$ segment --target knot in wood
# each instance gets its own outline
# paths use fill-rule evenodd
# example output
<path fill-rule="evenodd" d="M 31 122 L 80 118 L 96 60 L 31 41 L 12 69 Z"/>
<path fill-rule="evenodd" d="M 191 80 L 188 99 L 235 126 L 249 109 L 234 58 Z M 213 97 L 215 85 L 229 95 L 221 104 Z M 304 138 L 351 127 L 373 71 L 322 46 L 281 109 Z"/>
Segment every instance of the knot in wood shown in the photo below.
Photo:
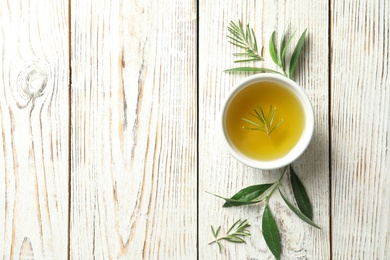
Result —
<path fill-rule="evenodd" d="M 26 67 L 26 69 L 20 72 L 17 79 L 17 91 L 20 99 L 22 99 L 22 102 L 19 102 L 21 106 L 25 106 L 32 100 L 40 96 L 42 96 L 47 85 L 48 78 L 48 74 L 45 66 L 40 62 L 34 62 Z"/>
<path fill-rule="evenodd" d="M 27 237 L 25 237 L 21 246 L 20 250 L 19 259 L 34 259 L 34 254 L 31 242 L 29 238 Z"/>

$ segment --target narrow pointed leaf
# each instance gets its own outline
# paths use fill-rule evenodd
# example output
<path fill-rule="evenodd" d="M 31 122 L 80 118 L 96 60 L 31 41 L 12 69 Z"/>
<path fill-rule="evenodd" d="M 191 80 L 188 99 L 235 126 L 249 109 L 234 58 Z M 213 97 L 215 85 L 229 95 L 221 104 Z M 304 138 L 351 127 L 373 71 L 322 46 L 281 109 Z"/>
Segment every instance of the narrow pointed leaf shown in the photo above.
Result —
<path fill-rule="evenodd" d="M 260 113 L 255 109 L 254 111 L 256 115 L 255 117 L 261 122 L 263 127 L 266 128 L 266 122 L 261 115 L 260 107 L 261 108 L 260 106 L 259 109 Z"/>
<path fill-rule="evenodd" d="M 225 72 L 260 72 L 262 73 L 267 72 L 281 74 L 280 72 L 270 69 L 266 68 L 254 67 L 236 67 L 238 68 L 234 68 L 225 70 Z"/>
<path fill-rule="evenodd" d="M 281 59 L 281 55 L 284 48 L 285 40 L 285 31 L 284 31 L 281 38 L 280 37 L 279 50 L 278 48 L 279 52 L 278 50 L 279 57 L 278 55 L 279 60 L 282 64 L 283 66 L 283 60 Z"/>
<path fill-rule="evenodd" d="M 226 203 L 222 206 L 225 207 L 241 206 L 246 205 L 254 204 L 264 201 L 262 200 L 254 200 L 248 201 L 238 200 L 227 198 L 211 193 L 207 192 L 208 193 L 212 195 L 222 199 L 225 200 Z"/>
<path fill-rule="evenodd" d="M 236 31 L 235 30 L 233 27 L 229 27 L 228 30 L 233 36 L 235 36 L 234 40 L 238 39 L 241 40 L 240 34 Z"/>
<path fill-rule="evenodd" d="M 257 198 L 273 185 L 271 184 L 261 184 L 259 185 L 255 185 L 247 187 L 243 189 L 242 189 L 231 197 L 230 200 L 234 200 L 242 202 L 251 202 Z M 223 205 L 223 207 L 228 207 L 231 203 L 228 202 Z"/>
<path fill-rule="evenodd" d="M 264 211 L 262 219 L 262 233 L 268 247 L 276 259 L 280 259 L 281 251 L 281 241 L 279 231 L 274 218 L 268 204 L 267 204 Z"/>
<path fill-rule="evenodd" d="M 244 127 L 244 129 L 249 130 L 257 131 L 266 132 L 264 133 L 268 132 L 264 129 L 262 128 L 248 128 Z"/>
<path fill-rule="evenodd" d="M 270 107 L 267 119 L 268 122 L 271 122 L 270 125 L 272 125 L 272 122 L 270 119 L 272 119 L 270 118 L 275 116 L 273 115 L 272 114 L 273 110 L 272 109 L 272 105 L 270 105 Z"/>
<path fill-rule="evenodd" d="M 312 206 L 308 196 L 305 188 L 301 182 L 293 169 L 290 164 L 290 179 L 294 196 L 297 203 L 298 207 L 302 213 L 308 217 L 311 221 L 313 218 Z"/>
<path fill-rule="evenodd" d="M 285 55 L 289 45 L 292 39 L 295 34 L 295 31 L 287 40 L 284 46 L 283 45 L 283 49 L 279 50 L 281 51 L 281 60 L 284 65 L 284 63 Z"/>
<path fill-rule="evenodd" d="M 269 127 L 272 127 L 273 122 L 275 117 L 276 111 L 276 106 L 273 110 L 272 108 L 272 104 L 270 108 L 268 121 L 269 123 Z"/>
<path fill-rule="evenodd" d="M 289 69 L 289 77 L 292 78 L 293 78 L 293 76 L 297 62 L 304 44 L 305 39 L 307 30 L 307 28 L 302 34 L 291 57 Z"/>
<path fill-rule="evenodd" d="M 231 42 L 231 44 L 236 46 L 240 48 L 246 48 L 246 46 L 237 42 L 229 41 L 230 44 Z"/>
<path fill-rule="evenodd" d="M 236 60 L 235 59 L 234 63 L 249 62 L 256 61 L 260 61 L 260 59 L 258 58 L 252 58 L 250 59 Z"/>
<path fill-rule="evenodd" d="M 233 37 L 228 35 L 227 37 L 232 41 L 242 44 L 246 44 L 245 43 L 236 37 Z"/>
<path fill-rule="evenodd" d="M 260 112 L 260 116 L 259 114 L 261 120 L 266 127 L 267 122 L 265 118 L 264 111 L 263 113 L 262 107 L 259 107 Z"/>
<path fill-rule="evenodd" d="M 233 236 L 230 236 L 223 238 L 224 240 L 235 243 L 246 243 L 245 240 L 239 237 Z"/>
<path fill-rule="evenodd" d="M 273 60 L 275 64 L 279 65 L 279 63 L 276 50 L 275 47 L 275 30 L 272 34 L 271 38 L 270 39 L 269 46 L 269 50 L 271 57 Z"/>
<path fill-rule="evenodd" d="M 261 121 L 262 121 L 261 117 L 259 113 L 255 108 L 254 110 L 254 114 L 252 113 L 248 113 L 251 115 Z M 265 123 L 263 122 L 262 122 L 263 124 Z"/>
<path fill-rule="evenodd" d="M 219 250 L 220 254 L 222 252 L 223 248 L 222 244 L 218 241 L 217 243 Z"/>
<path fill-rule="evenodd" d="M 250 232 L 235 232 L 235 235 L 240 236 L 250 236 L 251 235 Z"/>
<path fill-rule="evenodd" d="M 256 113 L 249 113 L 249 114 L 259 120 L 261 120 L 261 119 L 257 111 L 254 109 L 254 112 Z"/>
<path fill-rule="evenodd" d="M 221 229 L 221 227 L 220 225 L 217 229 L 215 234 L 216 236 L 217 237 Z"/>
<path fill-rule="evenodd" d="M 281 119 L 269 132 L 270 135 L 278 126 L 279 128 L 279 126 L 283 121 L 283 119 Z"/>
<path fill-rule="evenodd" d="M 237 220 L 229 229 L 227 232 L 227 234 L 231 233 L 229 232 L 232 231 L 235 226 L 240 222 L 241 222 L 241 220 Z"/>
<path fill-rule="evenodd" d="M 258 46 L 257 43 L 256 36 L 253 29 L 251 29 L 252 33 L 252 35 L 254 42 L 253 47 L 254 45 L 254 49 L 257 53 L 258 50 Z"/>
<path fill-rule="evenodd" d="M 223 205 L 223 207 L 230 207 L 241 206 L 254 204 L 262 202 L 264 200 L 259 200 L 245 201 L 235 200 L 227 198 L 225 198 L 225 202 L 226 201 Z"/>
<path fill-rule="evenodd" d="M 212 233 L 215 238 L 217 237 L 217 235 L 215 231 L 213 226 L 211 224 L 211 227 Z"/>
<path fill-rule="evenodd" d="M 311 220 L 305 215 L 296 207 L 289 201 L 288 200 L 281 191 L 279 188 L 279 192 L 281 196 L 289 208 L 300 218 L 305 222 L 310 225 L 319 229 L 321 229 L 320 227 Z"/>
<path fill-rule="evenodd" d="M 259 127 L 263 127 L 262 126 L 250 120 L 245 118 L 240 118 L 243 120 L 249 123 Z"/>
<path fill-rule="evenodd" d="M 246 29 L 244 35 L 247 42 L 249 43 L 249 36 L 248 32 L 249 24 L 247 24 Z"/>
<path fill-rule="evenodd" d="M 262 56 L 261 58 L 261 54 L 256 53 L 252 51 L 247 51 L 246 53 L 246 57 L 247 56 L 251 58 L 255 58 L 259 60 L 260 61 L 264 60 Z"/>
<path fill-rule="evenodd" d="M 240 224 L 238 228 L 238 230 L 244 230 L 246 228 L 251 226 L 246 218 L 245 220 L 243 220 Z"/>

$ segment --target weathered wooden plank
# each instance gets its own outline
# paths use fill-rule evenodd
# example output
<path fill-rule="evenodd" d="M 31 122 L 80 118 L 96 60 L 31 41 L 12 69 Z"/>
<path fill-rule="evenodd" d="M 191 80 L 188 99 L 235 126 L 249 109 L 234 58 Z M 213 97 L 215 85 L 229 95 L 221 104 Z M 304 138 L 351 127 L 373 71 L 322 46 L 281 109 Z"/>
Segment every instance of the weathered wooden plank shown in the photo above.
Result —
<path fill-rule="evenodd" d="M 72 120 L 71 237 L 70 258 L 88 259 L 92 257 L 101 258 L 156 259 L 160 258 L 191 259 L 196 258 L 196 168 L 196 46 L 196 5 L 194 1 L 139 1 L 72 1 Z"/>
<path fill-rule="evenodd" d="M 377 1 L 332 1 L 333 10 L 332 27 L 332 75 L 331 79 L 332 135 L 332 200 L 333 254 L 335 259 L 390 259 L 390 178 L 389 174 L 390 164 L 389 140 L 390 114 L 390 79 L 389 75 L 390 3 L 385 0 Z"/>
<path fill-rule="evenodd" d="M 316 122 L 314 137 L 306 153 L 294 164 L 297 172 L 307 189 L 313 204 L 315 221 L 323 228 L 319 231 L 310 227 L 297 218 L 285 205 L 279 196 L 272 199 L 270 204 L 282 234 L 283 259 L 328 259 L 330 255 L 329 204 L 329 173 L 328 94 L 328 3 L 324 1 L 284 1 L 280 2 L 264 1 L 200 1 L 199 52 L 199 167 L 200 178 L 199 183 L 199 239 L 200 259 L 273 259 L 261 235 L 261 219 L 264 205 L 247 206 L 240 208 L 221 209 L 222 201 L 204 192 L 208 191 L 222 195 L 230 196 L 245 186 L 276 181 L 280 174 L 278 171 L 260 171 L 242 165 L 230 156 L 224 147 L 218 132 L 218 116 L 222 101 L 234 84 L 245 77 L 245 75 L 224 74 L 223 70 L 234 66 L 232 53 L 235 49 L 226 41 L 227 27 L 230 20 L 236 21 L 240 20 L 253 26 L 258 37 L 259 44 L 264 45 L 268 54 L 268 41 L 274 29 L 281 33 L 286 27 L 291 31 L 297 29 L 297 36 L 308 27 L 308 35 L 301 65 L 297 70 L 296 80 L 307 92 L 314 106 Z M 223 232 L 238 218 L 247 218 L 252 225 L 250 230 L 252 234 L 246 245 L 238 244 L 226 244 L 226 248 L 220 255 L 216 245 L 209 246 L 207 242 L 213 239 L 210 229 L 211 224 L 215 226 L 222 225 Z M 267 54 L 265 63 L 271 66 L 271 57 Z"/>
<path fill-rule="evenodd" d="M 68 84 L 69 80 L 68 25 L 68 1 L 33 1 L 0 1 L 0 8 L 0 115 L 0 255 L 5 259 L 67 259 L 68 213 L 68 176 L 69 91 Z"/>

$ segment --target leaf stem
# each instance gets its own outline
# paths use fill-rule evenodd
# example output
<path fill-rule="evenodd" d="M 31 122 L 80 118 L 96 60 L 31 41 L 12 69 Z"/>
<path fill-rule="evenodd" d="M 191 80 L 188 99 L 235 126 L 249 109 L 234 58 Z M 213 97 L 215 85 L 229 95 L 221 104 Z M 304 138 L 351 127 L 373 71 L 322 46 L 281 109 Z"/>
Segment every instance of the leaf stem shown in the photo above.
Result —
<path fill-rule="evenodd" d="M 218 241 L 222 239 L 222 237 L 218 238 L 208 243 L 210 245 L 217 242 Z"/>
<path fill-rule="evenodd" d="M 209 242 L 208 244 L 210 245 L 219 241 L 229 238 L 229 234 L 225 234 L 227 235 L 221 236 L 219 237 L 214 240 Z"/>
<path fill-rule="evenodd" d="M 270 198 L 277 188 L 279 187 L 280 183 L 281 180 L 287 171 L 287 170 L 289 166 L 286 166 L 283 171 L 281 175 L 278 180 L 274 183 L 272 188 L 270 192 L 269 192 L 267 196 L 264 197 L 264 199 L 268 205 L 268 203 Z"/>

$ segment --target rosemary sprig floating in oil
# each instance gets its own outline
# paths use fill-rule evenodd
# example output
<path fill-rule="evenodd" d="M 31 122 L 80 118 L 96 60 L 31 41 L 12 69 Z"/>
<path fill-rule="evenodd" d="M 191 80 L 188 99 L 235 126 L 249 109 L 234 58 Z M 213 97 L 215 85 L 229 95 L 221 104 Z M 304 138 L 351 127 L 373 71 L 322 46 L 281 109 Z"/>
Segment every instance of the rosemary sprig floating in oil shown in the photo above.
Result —
<path fill-rule="evenodd" d="M 282 118 L 277 124 L 273 125 L 276 113 L 276 108 L 271 105 L 270 106 L 270 108 L 267 117 L 265 115 L 261 106 L 260 107 L 259 105 L 257 109 L 254 109 L 254 113 L 250 113 L 250 115 L 256 118 L 259 122 L 255 122 L 246 118 L 241 119 L 255 126 L 250 128 L 244 127 L 244 129 L 260 131 L 265 132 L 268 136 L 283 122 Z"/>
<path fill-rule="evenodd" d="M 249 231 L 246 229 L 251 226 L 250 225 L 247 220 L 238 220 L 231 226 L 225 235 L 219 237 L 219 233 L 221 229 L 220 225 L 216 230 L 211 224 L 211 229 L 214 237 L 215 239 L 208 244 L 210 245 L 214 243 L 217 243 L 218 246 L 220 251 L 221 252 L 223 248 L 221 241 L 224 240 L 235 243 L 246 243 L 243 237 L 251 235 Z"/>
<path fill-rule="evenodd" d="M 289 36 L 283 33 L 277 49 L 276 38 L 276 32 L 274 31 L 269 42 L 269 51 L 272 59 L 282 72 L 264 67 L 257 67 L 249 66 L 232 68 L 224 71 L 227 72 L 268 72 L 280 74 L 289 78 L 293 78 L 295 69 L 305 41 L 307 30 L 307 28 L 301 35 L 289 60 L 286 55 L 288 47 L 289 47 L 295 32 Z M 263 61 L 263 46 L 261 49 L 261 53 L 258 52 L 257 40 L 253 28 L 250 28 L 248 24 L 246 25 L 245 30 L 241 21 L 236 24 L 231 21 L 228 28 L 231 35 L 228 35 L 229 41 L 232 44 L 244 50 L 243 52 L 232 54 L 235 56 L 246 57 L 243 59 L 235 60 L 235 63 L 240 62 L 248 62 Z"/>

